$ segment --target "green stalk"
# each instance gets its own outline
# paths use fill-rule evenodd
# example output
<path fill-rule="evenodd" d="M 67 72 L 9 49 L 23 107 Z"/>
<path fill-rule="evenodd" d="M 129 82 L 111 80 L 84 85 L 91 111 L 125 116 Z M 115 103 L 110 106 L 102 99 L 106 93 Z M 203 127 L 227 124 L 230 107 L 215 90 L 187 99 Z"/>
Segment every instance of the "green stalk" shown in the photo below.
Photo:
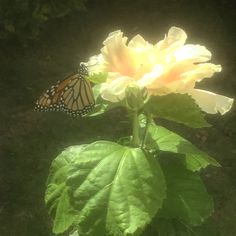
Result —
<path fill-rule="evenodd" d="M 139 128 L 138 113 L 137 111 L 132 111 L 132 146 L 137 147 L 139 147 L 140 141 L 139 132 Z"/>
<path fill-rule="evenodd" d="M 150 115 L 147 115 L 146 117 L 146 121 L 144 133 L 142 140 L 141 148 L 143 148 L 146 142 L 147 137 L 147 133 L 150 122 L 151 124 L 151 119 Z"/>

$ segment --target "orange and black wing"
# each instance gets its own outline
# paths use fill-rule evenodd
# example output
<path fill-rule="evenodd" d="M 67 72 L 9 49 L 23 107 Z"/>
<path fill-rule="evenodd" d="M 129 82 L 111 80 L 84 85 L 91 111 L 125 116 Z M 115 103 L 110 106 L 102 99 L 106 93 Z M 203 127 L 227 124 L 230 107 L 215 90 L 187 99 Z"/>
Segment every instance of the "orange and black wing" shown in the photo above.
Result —
<path fill-rule="evenodd" d="M 48 90 L 37 100 L 35 109 L 41 111 L 63 111 L 68 113 L 74 116 L 81 116 L 87 114 L 94 107 L 95 103 L 93 94 L 91 86 L 89 81 L 85 79 L 83 74 L 78 74 L 67 77 L 64 81 L 59 82 Z"/>

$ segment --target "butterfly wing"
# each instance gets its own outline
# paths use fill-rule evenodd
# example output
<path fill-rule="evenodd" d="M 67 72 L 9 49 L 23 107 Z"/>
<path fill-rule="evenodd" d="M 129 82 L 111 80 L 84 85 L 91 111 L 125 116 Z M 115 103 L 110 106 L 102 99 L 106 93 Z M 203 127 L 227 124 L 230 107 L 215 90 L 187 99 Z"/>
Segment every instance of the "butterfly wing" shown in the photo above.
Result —
<path fill-rule="evenodd" d="M 36 102 L 35 109 L 39 111 L 63 111 L 68 113 L 74 116 L 81 116 L 86 114 L 93 108 L 95 103 L 91 86 L 89 81 L 86 80 L 82 74 L 78 74 L 67 77 L 64 81 L 59 81 L 56 85 L 54 85 L 41 96 Z"/>
<path fill-rule="evenodd" d="M 61 109 L 66 112 L 74 116 L 81 116 L 87 114 L 94 107 L 95 103 L 95 102 L 91 86 L 89 81 L 84 78 L 81 74 L 77 74 L 76 78 L 71 80 L 68 85 L 65 89 L 62 95 L 61 102 Z"/>

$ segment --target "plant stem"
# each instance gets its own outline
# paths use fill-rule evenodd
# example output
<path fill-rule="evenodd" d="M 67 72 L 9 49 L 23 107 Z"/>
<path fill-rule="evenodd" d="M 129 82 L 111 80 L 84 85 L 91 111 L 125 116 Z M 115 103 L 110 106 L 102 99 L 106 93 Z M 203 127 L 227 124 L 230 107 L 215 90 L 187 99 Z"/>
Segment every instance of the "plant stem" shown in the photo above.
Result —
<path fill-rule="evenodd" d="M 146 121 L 144 133 L 141 146 L 143 148 L 146 142 L 147 137 L 147 133 L 149 125 L 151 122 L 151 118 L 148 114 L 146 117 Z"/>
<path fill-rule="evenodd" d="M 138 147 L 140 143 L 139 132 L 139 128 L 138 113 L 137 111 L 132 111 L 132 146 L 137 147 Z"/>

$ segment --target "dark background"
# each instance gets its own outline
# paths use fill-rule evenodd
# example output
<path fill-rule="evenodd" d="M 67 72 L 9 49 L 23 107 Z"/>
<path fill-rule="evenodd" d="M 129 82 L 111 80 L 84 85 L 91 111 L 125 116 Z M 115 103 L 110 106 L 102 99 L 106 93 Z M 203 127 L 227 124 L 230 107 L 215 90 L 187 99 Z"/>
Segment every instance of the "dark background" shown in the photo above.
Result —
<path fill-rule="evenodd" d="M 42 26 L 36 39 L 28 41 L 26 32 L 26 39 L 20 40 L 13 35 L 0 41 L 0 147 L 0 236 L 51 236 L 51 223 L 44 205 L 44 199 L 45 184 L 51 162 L 63 148 L 72 145 L 90 142 L 100 139 L 116 140 L 121 136 L 129 135 L 129 126 L 126 115 L 122 110 L 112 111 L 100 117 L 81 119 L 74 119 L 62 113 L 38 113 L 33 111 L 34 102 L 43 91 L 58 80 L 76 70 L 80 61 L 86 61 L 91 56 L 99 53 L 103 41 L 109 32 L 120 29 L 129 37 L 140 34 L 151 43 L 155 43 L 163 38 L 171 26 L 177 26 L 183 28 L 188 36 L 188 43 L 205 45 L 213 54 L 212 63 L 223 65 L 223 71 L 201 83 L 199 87 L 230 97 L 235 97 L 236 87 L 236 71 L 235 67 L 236 57 L 235 43 L 236 39 L 236 29 L 235 4 L 230 1 L 217 0 L 213 1 L 181 0 L 143 0 L 131 1 L 88 0 L 85 5 L 87 10 L 73 12 L 63 17 L 49 20 Z M 170 123 L 163 123 L 171 129 L 176 130 L 219 161 L 223 168 L 209 168 L 202 173 L 208 189 L 215 202 L 215 212 L 212 217 L 213 227 L 217 228 L 217 235 L 226 236 L 236 236 L 236 119 L 236 110 L 234 106 L 231 111 L 224 116 L 216 115 L 207 115 L 207 120 L 214 126 L 206 129 L 196 129 L 192 130 L 182 126 Z"/>

